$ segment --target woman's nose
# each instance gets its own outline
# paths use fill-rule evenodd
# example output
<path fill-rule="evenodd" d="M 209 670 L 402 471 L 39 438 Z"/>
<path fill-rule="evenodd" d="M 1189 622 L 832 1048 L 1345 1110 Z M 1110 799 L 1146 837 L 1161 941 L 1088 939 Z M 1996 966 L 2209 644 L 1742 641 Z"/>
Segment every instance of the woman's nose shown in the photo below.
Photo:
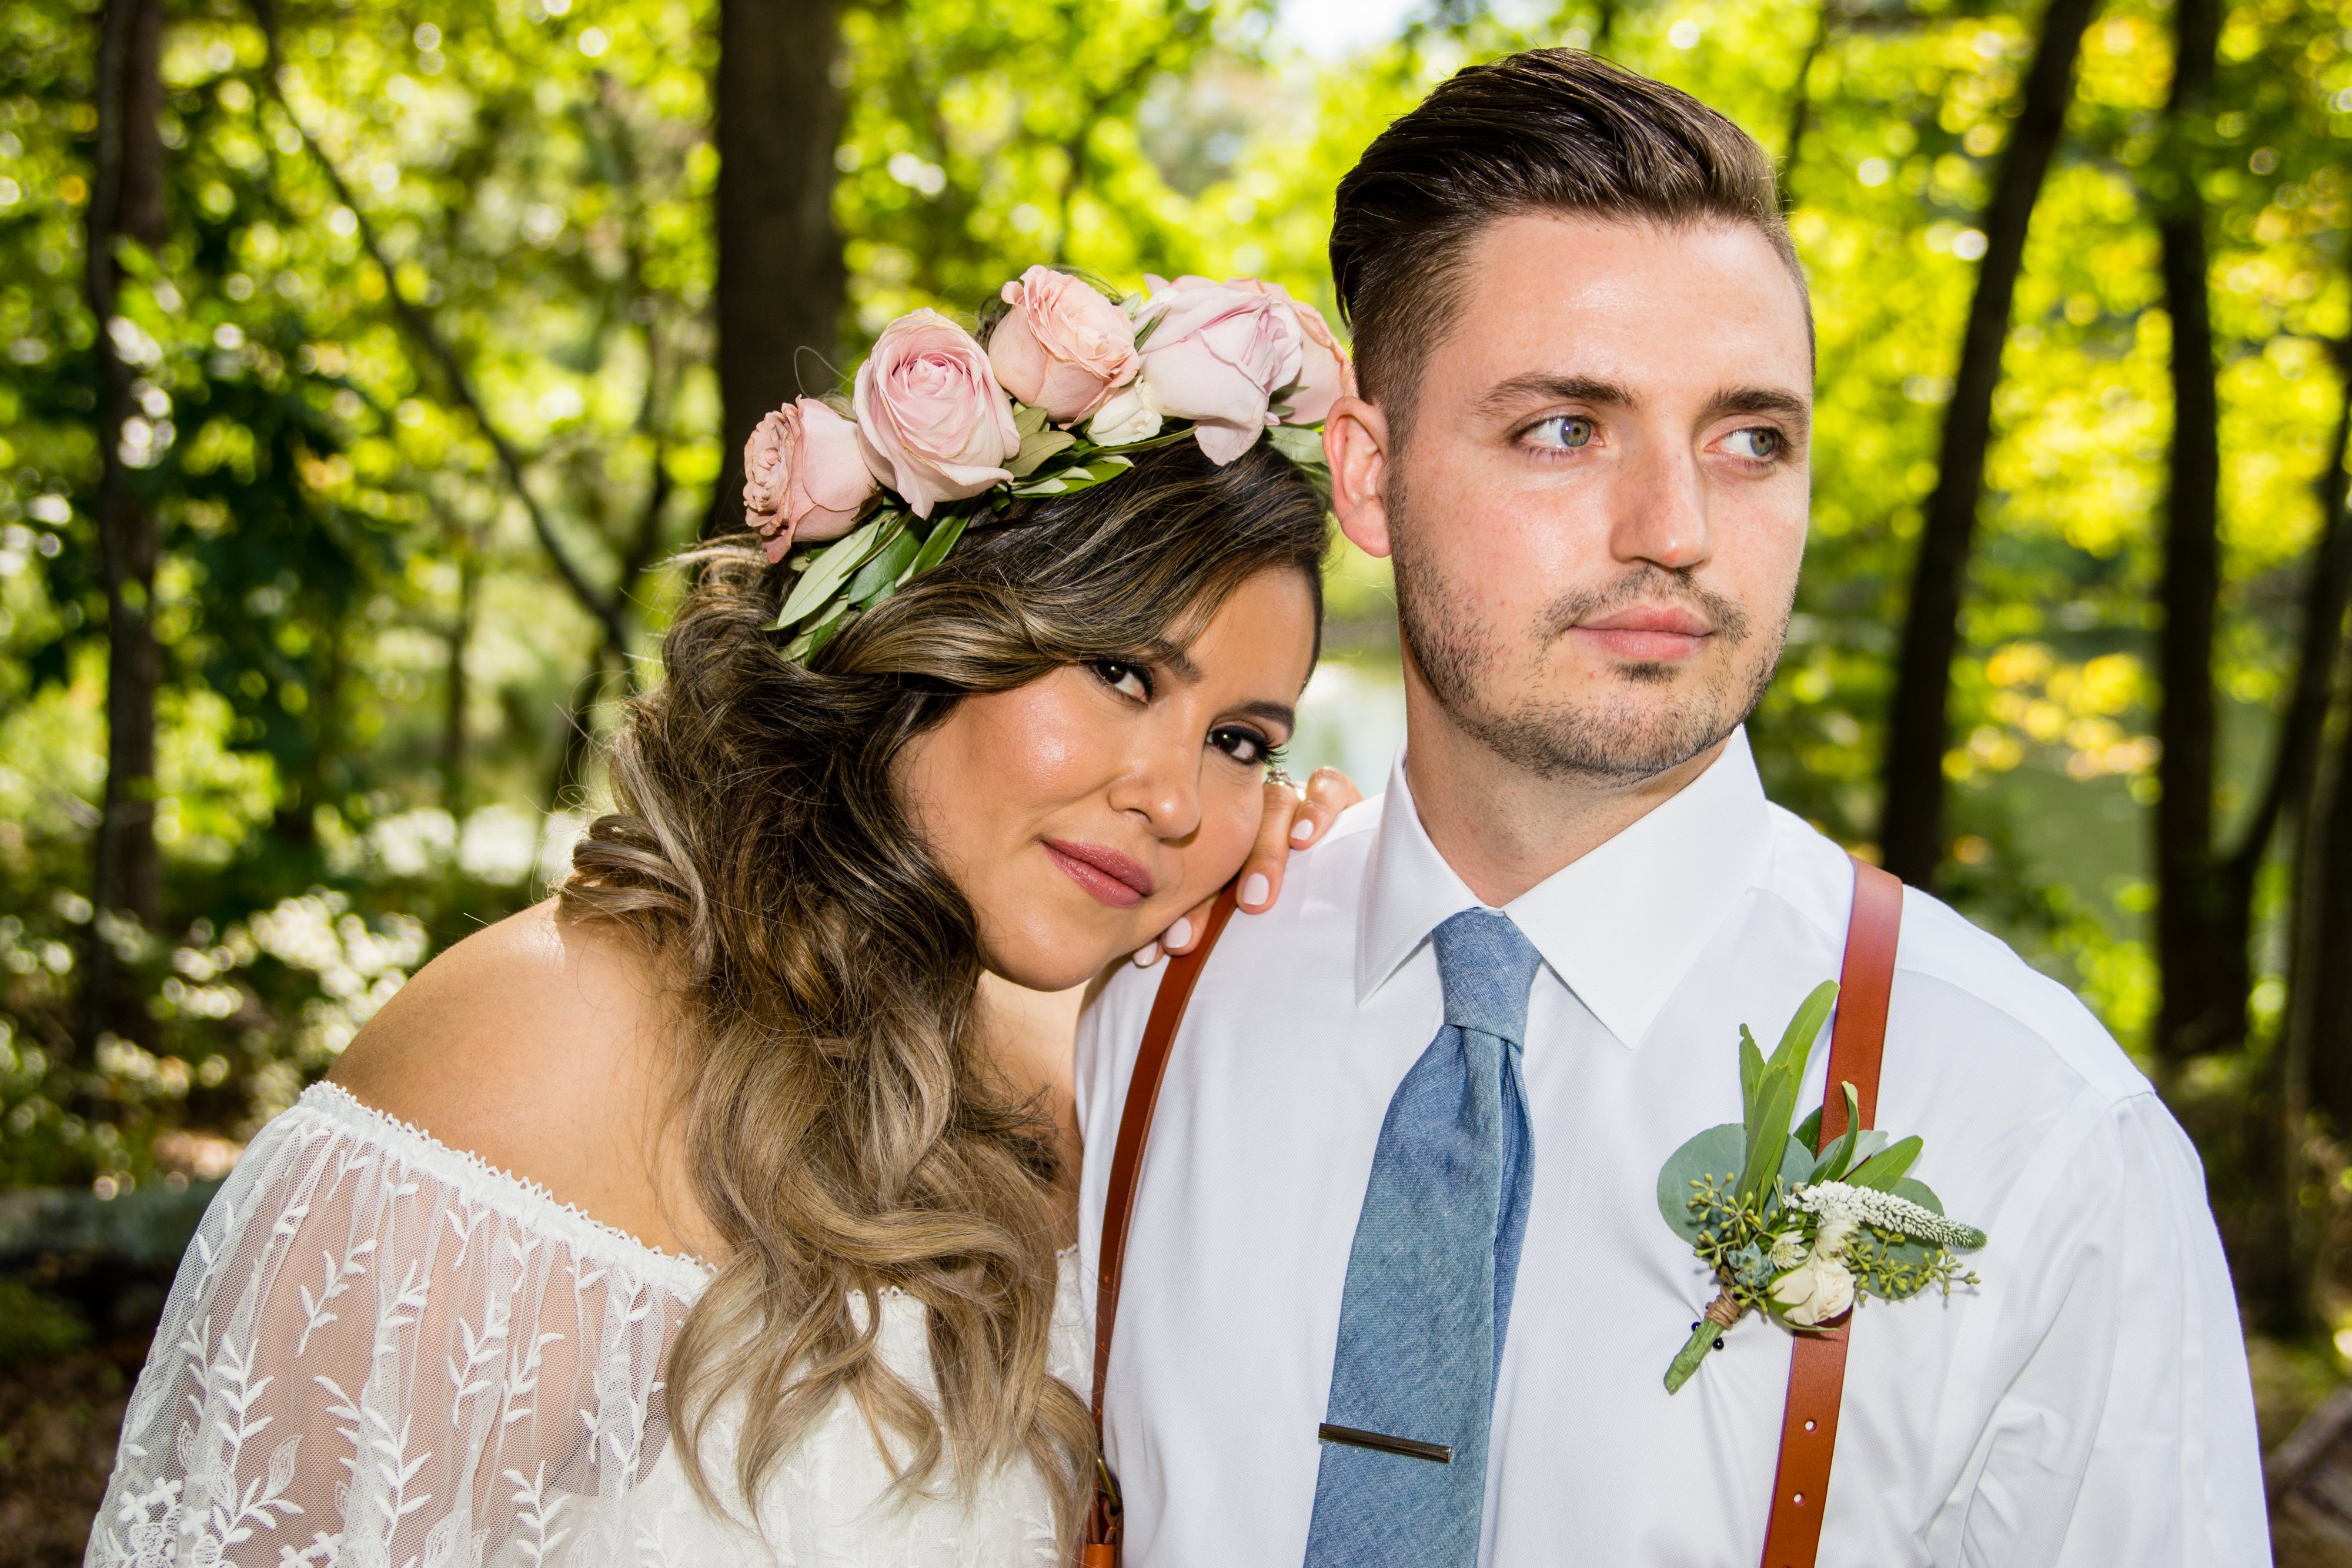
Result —
<path fill-rule="evenodd" d="M 1200 750 L 1197 747 L 1167 745 L 1138 750 L 1111 787 L 1110 803 L 1115 810 L 1142 816 L 1153 835 L 1166 841 L 1188 838 L 1200 825 L 1202 812 L 1199 789 Z"/>

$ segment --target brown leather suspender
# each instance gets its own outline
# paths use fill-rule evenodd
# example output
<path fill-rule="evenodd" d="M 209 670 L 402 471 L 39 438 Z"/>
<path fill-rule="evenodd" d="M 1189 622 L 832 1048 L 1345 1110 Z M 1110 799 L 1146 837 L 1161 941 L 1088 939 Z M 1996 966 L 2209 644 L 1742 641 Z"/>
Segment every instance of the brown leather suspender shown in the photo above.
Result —
<path fill-rule="evenodd" d="M 1235 889 L 1229 885 L 1217 900 L 1200 944 L 1189 955 L 1168 961 L 1135 1064 L 1116 1141 L 1105 1207 L 1096 1308 L 1097 1330 L 1092 1408 L 1099 1445 L 1103 1431 L 1104 1392 L 1126 1248 L 1143 1149 L 1178 1028 L 1206 958 L 1236 907 Z M 1889 873 L 1856 861 L 1854 899 L 1843 961 L 1818 1147 L 1825 1147 L 1846 1130 L 1842 1082 L 1853 1082 L 1865 1130 L 1874 1117 L 1902 906 L 1902 883 Z M 1811 1568 L 1817 1552 L 1841 1400 L 1849 1325 L 1796 1338 L 1762 1568 Z M 1118 1568 L 1121 1531 L 1118 1494 L 1106 1459 L 1099 1462 L 1097 1493 L 1087 1520 L 1081 1555 L 1082 1568 Z"/>
<path fill-rule="evenodd" d="M 1817 1153 L 1847 1131 L 1843 1083 L 1854 1084 L 1862 1125 L 1866 1131 L 1874 1123 L 1902 908 L 1903 883 L 1890 873 L 1855 860 L 1853 902 L 1841 977 Z M 1812 1568 L 1818 1550 L 1838 1423 L 1851 1321 L 1820 1333 L 1796 1335 L 1762 1568 Z"/>

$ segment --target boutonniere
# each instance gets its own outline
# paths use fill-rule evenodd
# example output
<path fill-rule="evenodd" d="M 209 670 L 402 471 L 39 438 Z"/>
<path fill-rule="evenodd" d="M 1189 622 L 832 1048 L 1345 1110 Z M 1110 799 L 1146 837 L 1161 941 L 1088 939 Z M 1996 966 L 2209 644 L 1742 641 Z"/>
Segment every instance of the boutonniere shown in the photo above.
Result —
<path fill-rule="evenodd" d="M 1884 1131 L 1861 1131 L 1857 1091 L 1846 1082 L 1847 1132 L 1817 1154 L 1821 1111 L 1790 1127 L 1813 1041 L 1828 1017 L 1839 987 L 1825 981 L 1806 998 L 1769 1061 L 1743 1024 L 1739 1051 L 1744 1123 L 1714 1126 L 1687 1141 L 1668 1158 L 1658 1177 L 1662 1215 L 1716 1275 L 1720 1291 L 1664 1375 L 1669 1393 L 1679 1390 L 1727 1330 L 1749 1310 L 1761 1312 L 1798 1333 L 1834 1326 L 1864 1295 L 1900 1301 L 1930 1287 L 1977 1283 L 1952 1254 L 1985 1245 L 1984 1232 L 1948 1219 L 1933 1190 L 1907 1175 L 1923 1149 L 1917 1135 L 1890 1143 Z"/>

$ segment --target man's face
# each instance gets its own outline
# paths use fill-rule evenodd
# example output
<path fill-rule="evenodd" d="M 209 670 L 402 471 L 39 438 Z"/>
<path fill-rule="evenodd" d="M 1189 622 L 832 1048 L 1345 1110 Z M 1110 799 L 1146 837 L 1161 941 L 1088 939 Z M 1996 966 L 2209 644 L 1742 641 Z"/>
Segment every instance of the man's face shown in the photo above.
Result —
<path fill-rule="evenodd" d="M 1712 747 L 1746 717 L 1768 684 L 1783 642 L 1807 527 L 1811 351 L 1805 308 L 1793 279 L 1767 240 L 1747 225 L 1654 226 L 1542 214 L 1495 221 L 1472 242 L 1455 317 L 1427 356 L 1403 444 L 1391 444 L 1381 410 L 1352 403 L 1332 434 L 1341 527 L 1372 554 L 1392 553 L 1408 656 L 1449 720 L 1509 762 L 1542 777 L 1631 781 L 1656 775 Z"/>

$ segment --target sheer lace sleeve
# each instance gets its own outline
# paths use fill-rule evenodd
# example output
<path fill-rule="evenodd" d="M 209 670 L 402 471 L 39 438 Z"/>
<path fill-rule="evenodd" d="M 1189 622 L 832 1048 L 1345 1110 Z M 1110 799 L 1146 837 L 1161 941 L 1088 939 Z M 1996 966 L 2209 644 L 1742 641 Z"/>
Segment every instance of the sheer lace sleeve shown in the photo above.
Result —
<path fill-rule="evenodd" d="M 183 1264 L 125 1420 L 118 1462 L 88 1551 L 89 1566 L 349 1563 L 373 1568 L 446 1568 L 621 1562 L 635 1553 L 598 1533 L 617 1529 L 667 1441 L 658 1375 L 667 1345 L 708 1277 L 699 1264 L 659 1253 L 321 1084 L 261 1132 L 212 1205 Z"/>

